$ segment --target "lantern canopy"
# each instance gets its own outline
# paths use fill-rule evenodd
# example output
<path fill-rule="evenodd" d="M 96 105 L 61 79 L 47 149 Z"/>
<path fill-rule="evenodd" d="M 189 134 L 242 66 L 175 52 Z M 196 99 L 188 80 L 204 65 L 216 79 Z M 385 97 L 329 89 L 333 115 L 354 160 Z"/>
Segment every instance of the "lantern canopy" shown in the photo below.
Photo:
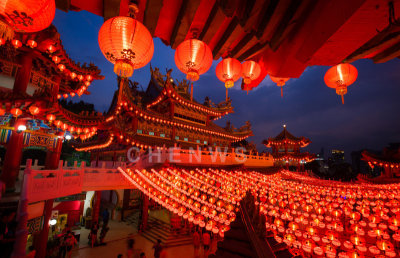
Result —
<path fill-rule="evenodd" d="M 270 75 L 270 79 L 277 84 L 277 86 L 281 87 L 281 97 L 283 97 L 283 87 L 285 84 L 290 78 L 276 77 Z"/>
<path fill-rule="evenodd" d="M 55 0 L 2 0 L 0 4 L 0 35 L 4 35 L 6 39 L 12 39 L 14 31 L 24 33 L 30 33 L 40 31 L 48 27 L 54 19 L 55 13 Z"/>
<path fill-rule="evenodd" d="M 238 80 L 241 76 L 241 64 L 237 59 L 231 58 L 227 58 L 225 59 L 224 59 L 217 65 L 216 70 L 216 74 L 219 80 L 225 82 L 225 86 L 226 88 L 230 88 L 234 86 L 234 82 Z"/>
<path fill-rule="evenodd" d="M 179 70 L 186 74 L 188 80 L 193 81 L 198 80 L 200 75 L 208 71 L 212 64 L 213 57 L 210 49 L 208 45 L 202 41 L 195 39 L 189 39 L 184 41 L 176 48 L 175 55 L 175 63 Z"/>
<path fill-rule="evenodd" d="M 245 61 L 242 65 L 242 74 L 244 81 L 245 84 L 250 84 L 251 82 L 259 77 L 261 73 L 261 68 L 259 64 L 257 62 L 253 61 Z"/>
<path fill-rule="evenodd" d="M 336 89 L 336 93 L 341 96 L 342 100 L 343 105 L 344 104 L 344 100 L 343 96 L 347 93 L 347 87 L 354 83 L 356 80 L 358 75 L 358 71 L 357 70 L 353 65 L 345 63 L 346 64 L 341 64 L 331 67 L 326 73 L 324 77 L 324 80 L 327 86 L 331 88 L 335 88 Z"/>
<path fill-rule="evenodd" d="M 112 63 L 114 64 L 114 72 L 119 76 L 124 77 L 128 77 L 132 76 L 134 70 L 145 66 L 152 58 L 154 50 L 154 46 L 152 37 L 150 33 L 144 25 L 138 21 L 130 17 L 119 16 L 110 19 L 105 22 L 100 29 L 98 39 L 100 48 L 105 57 Z"/>

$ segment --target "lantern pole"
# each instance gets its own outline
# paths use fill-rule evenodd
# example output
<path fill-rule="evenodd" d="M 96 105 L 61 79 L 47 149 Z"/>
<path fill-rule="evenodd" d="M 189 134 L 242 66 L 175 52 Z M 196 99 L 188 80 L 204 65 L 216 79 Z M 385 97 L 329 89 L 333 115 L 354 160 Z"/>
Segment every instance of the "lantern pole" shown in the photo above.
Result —
<path fill-rule="evenodd" d="M 341 94 L 342 104 L 344 104 L 344 96 L 345 95 Z"/>

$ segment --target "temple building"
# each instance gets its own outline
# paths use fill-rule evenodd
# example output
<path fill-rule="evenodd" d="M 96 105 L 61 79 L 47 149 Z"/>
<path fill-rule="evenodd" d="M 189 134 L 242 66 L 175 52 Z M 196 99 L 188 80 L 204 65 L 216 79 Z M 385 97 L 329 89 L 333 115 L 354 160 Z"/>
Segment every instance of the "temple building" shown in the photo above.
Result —
<path fill-rule="evenodd" d="M 113 101 L 104 122 L 101 126 L 96 140 L 78 141 L 73 145 L 79 150 L 90 150 L 100 154 L 100 159 L 107 160 L 117 157 L 125 158 L 127 149 L 132 146 L 146 149 L 150 147 L 154 149 L 158 147 L 171 147 L 178 146 L 184 148 L 210 147 L 215 148 L 231 147 L 231 143 L 243 140 L 252 135 L 250 122 L 237 129 L 232 126 L 223 128 L 213 122 L 233 112 L 233 107 L 230 99 L 215 105 L 207 96 L 202 104 L 194 100 L 189 90 L 191 86 L 187 80 L 177 81 L 170 77 L 171 69 L 166 75 L 162 75 L 158 68 L 151 68 L 151 79 L 146 91 L 139 91 L 136 82 L 126 81 L 118 83 L 119 87 L 114 96 Z"/>
<path fill-rule="evenodd" d="M 309 145 L 311 142 L 308 138 L 302 137 L 294 137 L 286 128 L 284 124 L 282 132 L 275 137 L 271 137 L 263 141 L 263 144 L 268 148 L 272 148 L 272 155 L 274 159 L 275 165 L 280 166 L 286 166 L 287 168 L 290 166 L 294 166 L 298 169 L 304 166 L 305 163 L 315 160 L 315 155 L 307 152 L 300 152 L 300 148 L 303 148 Z"/>
<path fill-rule="evenodd" d="M 392 143 L 388 147 L 384 148 L 381 154 L 376 154 L 366 151 L 362 151 L 362 160 L 368 163 L 368 164 L 372 169 L 376 168 L 380 168 L 382 171 L 380 178 L 400 178 L 400 143 Z"/>

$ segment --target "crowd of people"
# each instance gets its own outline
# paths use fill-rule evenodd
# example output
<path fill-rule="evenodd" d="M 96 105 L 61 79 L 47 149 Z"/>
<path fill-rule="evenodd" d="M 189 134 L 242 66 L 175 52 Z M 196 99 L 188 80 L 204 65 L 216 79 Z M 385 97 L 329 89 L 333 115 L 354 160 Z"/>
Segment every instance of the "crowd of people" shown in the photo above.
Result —
<path fill-rule="evenodd" d="M 200 257 L 202 252 L 204 256 L 204 257 L 208 257 L 211 251 L 211 246 L 212 240 L 217 240 L 215 239 L 219 236 L 214 236 L 213 234 L 206 230 L 202 230 L 196 227 L 196 228 L 193 234 L 194 255 L 194 257 Z M 201 250 L 203 247 L 203 253 L 202 250 Z"/>

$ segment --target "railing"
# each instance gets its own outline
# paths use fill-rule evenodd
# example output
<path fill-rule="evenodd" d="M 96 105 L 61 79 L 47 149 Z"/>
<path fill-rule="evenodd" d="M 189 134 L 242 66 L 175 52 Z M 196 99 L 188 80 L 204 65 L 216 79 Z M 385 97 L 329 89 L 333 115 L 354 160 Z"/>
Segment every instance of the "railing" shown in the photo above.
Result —
<path fill-rule="evenodd" d="M 162 164 L 166 162 L 177 164 L 188 165 L 218 166 L 243 165 L 246 167 L 270 167 L 274 164 L 272 156 L 248 155 L 241 153 L 235 152 L 234 149 L 223 151 L 219 149 L 206 150 L 202 150 L 199 148 L 195 150 L 175 148 L 161 148 L 161 149 L 152 151 L 151 149 L 148 153 L 140 155 L 140 160 L 138 161 L 137 166 L 145 168 L 157 164 Z"/>
<path fill-rule="evenodd" d="M 60 161 L 58 170 L 36 170 L 30 165 L 31 161 L 29 161 L 25 170 L 25 175 L 28 181 L 28 194 L 29 202 L 33 202 L 61 197 L 80 193 L 83 191 L 106 190 L 117 189 L 128 189 L 134 187 L 117 171 L 117 165 L 124 167 L 124 164 L 117 164 L 113 167 L 107 168 L 105 166 L 95 167 L 85 167 L 84 161 L 80 167 L 78 167 L 75 161 L 74 166 L 70 167 L 63 165 L 63 161 Z"/>

